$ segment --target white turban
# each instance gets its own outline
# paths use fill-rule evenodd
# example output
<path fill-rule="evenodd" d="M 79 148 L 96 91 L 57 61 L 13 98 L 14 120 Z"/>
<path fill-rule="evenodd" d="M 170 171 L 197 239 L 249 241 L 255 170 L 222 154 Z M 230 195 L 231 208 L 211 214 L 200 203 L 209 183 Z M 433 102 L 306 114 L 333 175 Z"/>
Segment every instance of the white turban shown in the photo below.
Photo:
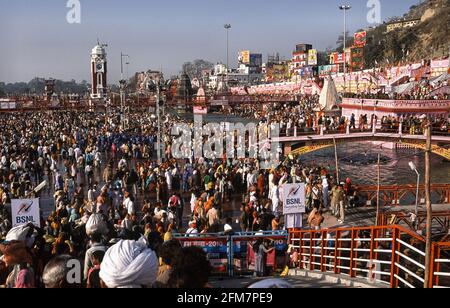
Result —
<path fill-rule="evenodd" d="M 30 248 L 32 248 L 36 238 L 37 234 L 36 230 L 34 230 L 32 235 L 28 236 L 31 227 L 27 224 L 24 224 L 13 228 L 8 232 L 6 236 L 5 241 L 9 242 L 14 241 L 21 241 L 25 242 L 26 246 Z"/>
<path fill-rule="evenodd" d="M 138 288 L 142 286 L 152 286 L 156 280 L 158 268 L 158 262 L 157 257 L 154 251 L 148 248 L 145 239 L 142 238 L 138 241 L 122 240 L 107 250 L 107 251 L 101 264 L 100 277 L 109 288 Z"/>

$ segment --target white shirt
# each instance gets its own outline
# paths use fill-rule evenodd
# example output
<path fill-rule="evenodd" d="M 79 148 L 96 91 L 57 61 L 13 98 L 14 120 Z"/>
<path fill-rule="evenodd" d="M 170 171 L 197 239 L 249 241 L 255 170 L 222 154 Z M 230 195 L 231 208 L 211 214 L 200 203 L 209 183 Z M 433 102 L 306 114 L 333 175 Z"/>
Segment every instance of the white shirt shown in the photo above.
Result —
<path fill-rule="evenodd" d="M 90 189 L 88 192 L 88 201 L 93 202 L 94 202 L 95 196 L 95 191 L 94 189 Z"/>
<path fill-rule="evenodd" d="M 196 196 L 194 195 L 196 194 L 192 194 L 191 197 L 190 204 L 191 208 L 191 212 L 193 213 L 195 208 L 195 204 L 197 200 Z"/>
<path fill-rule="evenodd" d="M 129 215 L 134 215 L 135 213 L 134 204 L 129 197 L 127 198 L 123 201 L 123 206 L 126 208 Z"/>
<path fill-rule="evenodd" d="M 82 153 L 81 149 L 77 147 L 74 151 L 76 161 L 77 159 L 78 161 L 78 156 L 79 158 Z"/>
<path fill-rule="evenodd" d="M 198 234 L 198 230 L 195 228 L 189 228 L 186 232 L 186 234 L 190 235 L 191 237 L 195 237 L 196 234 Z"/>
<path fill-rule="evenodd" d="M 273 186 L 272 190 L 270 192 L 270 199 L 272 200 L 273 212 L 276 212 L 276 207 L 277 209 L 280 200 L 279 197 L 279 193 L 278 186 Z"/>

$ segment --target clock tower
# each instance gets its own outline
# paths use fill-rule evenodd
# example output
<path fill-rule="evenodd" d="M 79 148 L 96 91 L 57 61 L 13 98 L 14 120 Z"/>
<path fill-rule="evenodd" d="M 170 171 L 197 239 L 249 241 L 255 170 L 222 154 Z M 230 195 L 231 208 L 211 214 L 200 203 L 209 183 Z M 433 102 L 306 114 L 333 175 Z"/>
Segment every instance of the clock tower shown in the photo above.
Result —
<path fill-rule="evenodd" d="M 91 82 L 92 86 L 91 93 L 91 99 L 101 99 L 106 98 L 107 94 L 107 56 L 105 48 L 108 45 L 104 44 L 99 43 L 92 49 L 91 56 L 91 74 L 92 78 Z"/>

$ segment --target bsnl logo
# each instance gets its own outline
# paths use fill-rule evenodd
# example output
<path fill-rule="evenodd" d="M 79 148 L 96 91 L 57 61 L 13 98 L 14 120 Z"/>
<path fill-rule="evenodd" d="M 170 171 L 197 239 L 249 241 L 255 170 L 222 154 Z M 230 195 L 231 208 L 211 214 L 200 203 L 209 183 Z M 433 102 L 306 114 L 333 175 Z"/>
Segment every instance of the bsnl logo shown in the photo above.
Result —
<path fill-rule="evenodd" d="M 294 206 L 301 203 L 301 198 L 297 196 L 301 188 L 301 186 L 297 187 L 299 188 L 292 188 L 288 195 L 286 199 L 286 206 Z"/>
<path fill-rule="evenodd" d="M 32 201 L 28 201 L 30 202 L 24 203 L 22 204 L 17 212 L 16 217 L 16 223 L 19 224 L 25 224 L 30 222 L 32 223 L 36 223 L 34 220 L 34 218 L 30 213 L 31 210 L 34 202 Z"/>

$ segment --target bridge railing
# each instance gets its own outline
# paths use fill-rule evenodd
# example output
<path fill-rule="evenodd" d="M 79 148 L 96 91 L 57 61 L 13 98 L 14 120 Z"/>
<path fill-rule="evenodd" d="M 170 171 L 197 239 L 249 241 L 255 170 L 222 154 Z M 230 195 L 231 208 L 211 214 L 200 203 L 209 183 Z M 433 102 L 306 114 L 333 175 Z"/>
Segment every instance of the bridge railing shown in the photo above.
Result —
<path fill-rule="evenodd" d="M 365 278 L 372 282 L 388 285 L 393 288 L 420 288 L 424 286 L 425 276 L 425 240 L 415 233 L 399 226 L 384 226 L 382 227 L 345 228 L 315 231 L 290 231 L 289 236 L 289 242 L 298 256 L 295 263 L 300 269 L 338 274 L 353 277 Z M 430 287 L 450 287 L 449 255 L 450 243 L 438 244 L 433 244 L 432 265 Z"/>
<path fill-rule="evenodd" d="M 406 205 L 414 204 L 416 197 L 416 193 L 417 189 L 416 185 L 392 185 L 388 186 L 380 186 L 380 206 Z M 450 184 L 431 184 L 431 194 L 432 202 L 436 204 L 450 203 Z M 356 186 L 357 195 L 361 198 L 361 203 L 367 206 L 372 206 L 376 205 L 378 188 L 377 186 Z M 419 197 L 418 195 L 419 204 L 425 204 L 425 186 L 420 184 L 419 189 Z"/>

